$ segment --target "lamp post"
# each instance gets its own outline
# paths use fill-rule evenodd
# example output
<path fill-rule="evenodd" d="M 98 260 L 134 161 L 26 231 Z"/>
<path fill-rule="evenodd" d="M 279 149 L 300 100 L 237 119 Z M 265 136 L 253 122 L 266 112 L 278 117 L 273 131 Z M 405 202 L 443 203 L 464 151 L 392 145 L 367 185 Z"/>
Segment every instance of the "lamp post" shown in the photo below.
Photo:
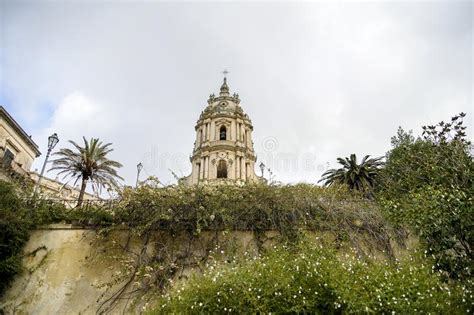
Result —
<path fill-rule="evenodd" d="M 44 163 L 42 167 L 42 169 L 35 187 L 33 196 L 35 197 L 36 196 L 45 170 L 50 154 L 52 150 L 56 145 L 59 141 L 59 139 L 56 133 L 55 133 L 48 137 L 48 148 Z"/>
<path fill-rule="evenodd" d="M 262 174 L 261 176 L 263 179 L 264 175 L 265 165 L 262 161 L 259 165 L 260 171 L 261 169 L 261 174 Z"/>
<path fill-rule="evenodd" d="M 140 162 L 141 163 L 137 164 L 137 176 L 136 183 L 136 187 L 138 187 L 139 177 L 141 171 L 143 167 L 142 163 Z"/>
<path fill-rule="evenodd" d="M 269 181 L 271 185 L 273 182 L 273 173 L 270 168 L 267 169 L 269 173 Z"/>

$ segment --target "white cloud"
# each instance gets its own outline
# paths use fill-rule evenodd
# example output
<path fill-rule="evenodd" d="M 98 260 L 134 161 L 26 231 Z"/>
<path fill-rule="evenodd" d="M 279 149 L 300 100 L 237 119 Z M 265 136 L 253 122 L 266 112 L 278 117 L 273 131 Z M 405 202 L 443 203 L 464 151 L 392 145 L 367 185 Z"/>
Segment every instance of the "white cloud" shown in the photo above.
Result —
<path fill-rule="evenodd" d="M 63 144 L 70 139 L 81 142 L 81 136 L 96 137 L 114 144 L 114 158 L 125 164 L 121 172 L 129 184 L 134 183 L 138 161 L 146 161 L 144 175 L 156 175 L 166 182 L 173 180 L 168 168 L 184 175 L 189 171 L 188 159 L 194 140 L 194 125 L 210 94 L 218 91 L 223 67 L 230 70 L 229 82 L 231 90 L 240 93 L 243 108 L 253 120 L 255 148 L 264 159 L 264 139 L 273 138 L 278 141 L 278 151 L 272 152 L 284 160 L 291 154 L 298 163 L 296 169 L 275 165 L 277 178 L 286 181 L 316 181 L 329 161 L 333 167 L 337 156 L 347 156 L 351 153 L 381 155 L 389 148 L 390 139 L 399 125 L 417 132 L 422 125 L 437 122 L 461 111 L 468 112 L 469 132 L 472 136 L 473 67 L 472 60 L 472 2 L 296 3 L 230 3 L 226 4 L 154 3 L 24 3 L 6 2 L 0 10 L 1 54 L 0 67 L 4 98 L 11 100 L 10 108 L 19 115 L 18 119 L 43 147 L 50 132 L 57 131 Z M 316 167 L 300 167 L 309 155 L 314 153 Z"/>

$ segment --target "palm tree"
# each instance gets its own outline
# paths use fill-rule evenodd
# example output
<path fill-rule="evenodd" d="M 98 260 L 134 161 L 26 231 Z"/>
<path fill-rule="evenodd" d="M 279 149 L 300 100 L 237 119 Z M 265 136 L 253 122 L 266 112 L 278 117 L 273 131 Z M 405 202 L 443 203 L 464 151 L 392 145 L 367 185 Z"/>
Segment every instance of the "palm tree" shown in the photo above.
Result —
<path fill-rule="evenodd" d="M 380 168 L 384 164 L 381 160 L 383 157 L 369 159 L 370 155 L 366 155 L 362 160 L 360 164 L 357 163 L 357 158 L 355 154 L 351 154 L 349 158 L 337 158 L 338 163 L 342 165 L 342 168 L 336 169 L 331 169 L 326 171 L 318 182 L 325 181 L 324 186 L 330 186 L 334 184 L 346 184 L 351 189 L 363 191 L 373 187 Z"/>
<path fill-rule="evenodd" d="M 122 164 L 107 158 L 107 154 L 114 150 L 110 147 L 111 143 L 104 144 L 98 139 L 92 138 L 88 142 L 84 136 L 84 148 L 73 141 L 69 140 L 76 150 L 65 148 L 54 154 L 59 157 L 51 162 L 54 164 L 50 170 L 59 170 L 58 174 L 65 174 L 64 177 L 68 177 L 75 178 L 75 185 L 81 179 L 82 183 L 77 205 L 78 207 L 82 205 L 84 194 L 88 181 L 92 182 L 93 191 L 100 191 L 102 187 L 110 188 L 118 186 L 117 179 L 124 179 L 117 174 L 116 168 L 120 168 Z"/>

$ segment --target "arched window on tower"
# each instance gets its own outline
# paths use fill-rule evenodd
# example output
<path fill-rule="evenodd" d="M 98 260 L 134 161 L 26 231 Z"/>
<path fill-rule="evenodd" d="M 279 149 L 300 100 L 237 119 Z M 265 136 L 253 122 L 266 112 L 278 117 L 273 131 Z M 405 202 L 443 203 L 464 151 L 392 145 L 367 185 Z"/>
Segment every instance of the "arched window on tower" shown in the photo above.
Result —
<path fill-rule="evenodd" d="M 226 132 L 226 128 L 227 127 L 223 126 L 220 128 L 219 135 L 220 133 L 219 139 L 221 140 L 225 140 L 227 139 Z"/>
<path fill-rule="evenodd" d="M 217 169 L 217 178 L 227 178 L 227 164 L 225 160 L 221 160 L 218 162 Z"/>

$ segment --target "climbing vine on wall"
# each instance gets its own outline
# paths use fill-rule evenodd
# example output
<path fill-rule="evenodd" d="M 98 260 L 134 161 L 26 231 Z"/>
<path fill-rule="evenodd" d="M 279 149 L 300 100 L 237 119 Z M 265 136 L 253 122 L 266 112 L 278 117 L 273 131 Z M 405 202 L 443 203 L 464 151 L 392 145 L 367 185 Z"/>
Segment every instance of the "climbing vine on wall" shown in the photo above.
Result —
<path fill-rule="evenodd" d="M 269 241 L 290 246 L 299 242 L 303 234 L 309 231 L 316 231 L 330 234 L 336 245 L 347 241 L 355 248 L 360 256 L 368 255 L 371 250 L 384 251 L 388 257 L 393 257 L 390 235 L 395 235 L 387 226 L 374 203 L 357 194 L 340 187 L 324 188 L 306 184 L 279 186 L 257 184 L 242 186 L 231 185 L 211 186 L 175 186 L 163 187 L 152 177 L 137 189 L 125 189 L 120 194 L 119 201 L 112 211 L 108 210 L 98 216 L 103 224 L 99 226 L 98 241 L 103 244 L 108 239 L 108 255 L 120 261 L 122 269 L 116 272 L 112 281 L 104 285 L 108 287 L 100 301 L 99 313 L 110 311 L 125 299 L 143 301 L 163 292 L 173 280 L 185 276 L 185 269 L 204 269 L 209 259 L 219 258 L 230 260 L 235 259 L 238 254 L 236 240 L 225 236 L 231 231 L 241 231 L 252 232 L 257 255 L 265 251 L 265 243 Z M 127 231 L 124 237 L 116 233 L 120 229 Z"/>

